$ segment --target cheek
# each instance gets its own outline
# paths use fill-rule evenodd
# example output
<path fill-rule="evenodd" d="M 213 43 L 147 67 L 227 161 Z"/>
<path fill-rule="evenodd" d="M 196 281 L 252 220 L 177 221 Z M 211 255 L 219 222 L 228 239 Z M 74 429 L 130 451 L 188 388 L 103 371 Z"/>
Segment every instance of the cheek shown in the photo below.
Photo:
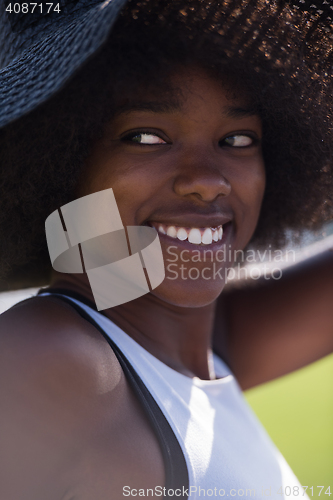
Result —
<path fill-rule="evenodd" d="M 76 192 L 78 198 L 91 193 L 100 191 L 112 187 L 122 220 L 125 225 L 140 224 L 138 217 L 141 208 L 150 200 L 154 199 L 155 194 L 158 190 L 160 185 L 163 180 L 160 171 L 148 162 L 139 161 L 135 158 L 125 159 L 116 153 L 110 154 L 106 157 L 101 151 L 91 156 L 85 168 L 80 185 Z"/>
<path fill-rule="evenodd" d="M 262 169 L 258 170 L 251 178 L 251 183 L 248 184 L 252 187 L 249 190 L 249 196 L 251 199 L 251 205 L 253 208 L 253 212 L 259 216 L 259 214 L 264 194 L 266 185 L 266 177 L 265 172 L 264 165 L 262 165 Z"/>
<path fill-rule="evenodd" d="M 262 156 L 251 164 L 248 165 L 248 168 L 244 169 L 239 182 L 241 193 L 241 199 L 243 200 L 243 204 L 247 206 L 247 210 L 252 214 L 257 213 L 260 209 L 265 189 L 266 181 L 266 176 L 264 162 Z"/>
<path fill-rule="evenodd" d="M 266 180 L 265 169 L 263 160 L 257 162 L 253 167 L 245 170 L 239 175 L 235 186 L 234 193 L 237 199 L 239 206 L 238 217 L 236 221 L 238 232 L 237 245 L 240 248 L 245 246 L 252 237 L 258 221 L 261 207 L 266 185 Z"/>
<path fill-rule="evenodd" d="M 154 174 L 150 168 L 146 166 L 142 168 L 139 165 L 134 168 L 125 169 L 108 179 L 109 186 L 113 188 L 115 196 L 124 224 L 131 224 L 140 225 L 161 203 L 160 193 L 163 189 L 163 184 L 165 181 L 162 175 Z"/>

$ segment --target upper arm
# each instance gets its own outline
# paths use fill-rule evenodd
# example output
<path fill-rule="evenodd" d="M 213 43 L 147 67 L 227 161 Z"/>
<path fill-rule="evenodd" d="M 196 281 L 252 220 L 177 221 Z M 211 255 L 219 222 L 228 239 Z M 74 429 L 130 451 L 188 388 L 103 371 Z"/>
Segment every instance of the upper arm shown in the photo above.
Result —
<path fill-rule="evenodd" d="M 240 289 L 231 290 L 222 296 L 217 307 L 217 318 L 224 313 L 226 326 L 226 344 L 231 366 L 243 389 L 246 389 L 281 376 L 317 360 L 333 351 L 333 256 L 331 251 L 285 271 L 280 280 L 262 279 L 254 286 L 246 286 Z M 216 341 L 218 345 L 221 331 L 216 331 Z"/>
<path fill-rule="evenodd" d="M 119 365 L 107 343 L 73 311 L 51 300 L 35 299 L 34 304 L 23 304 L 0 316 L 0 399 L 1 403 L 0 420 L 0 497 L 9 500 L 48 500 L 64 498 L 82 451 L 92 437 L 107 394 L 112 398 L 122 376 Z"/>

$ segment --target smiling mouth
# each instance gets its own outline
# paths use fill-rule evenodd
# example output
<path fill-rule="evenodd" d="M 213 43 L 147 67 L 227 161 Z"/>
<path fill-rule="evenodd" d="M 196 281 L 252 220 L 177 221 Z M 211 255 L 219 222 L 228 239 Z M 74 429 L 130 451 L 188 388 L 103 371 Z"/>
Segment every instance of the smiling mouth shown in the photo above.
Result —
<path fill-rule="evenodd" d="M 216 227 L 206 227 L 202 228 L 192 227 L 184 227 L 173 225 L 169 225 L 161 223 L 149 222 L 150 226 L 155 228 L 159 233 L 181 241 L 187 241 L 194 245 L 209 245 L 217 242 L 222 240 L 223 234 L 223 224 Z"/>

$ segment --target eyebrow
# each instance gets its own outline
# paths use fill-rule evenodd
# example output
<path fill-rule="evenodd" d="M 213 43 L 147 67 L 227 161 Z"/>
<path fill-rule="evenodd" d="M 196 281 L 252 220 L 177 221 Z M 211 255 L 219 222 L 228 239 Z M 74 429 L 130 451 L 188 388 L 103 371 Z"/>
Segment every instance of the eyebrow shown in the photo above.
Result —
<path fill-rule="evenodd" d="M 249 116 L 259 115 L 259 114 L 258 110 L 252 105 L 248 105 L 250 106 L 241 107 L 233 106 L 227 106 L 223 107 L 223 111 L 229 119 L 230 118 L 241 118 Z"/>
<path fill-rule="evenodd" d="M 117 108 L 115 115 L 128 114 L 134 111 L 147 111 L 155 113 L 172 113 L 176 111 L 180 111 L 181 107 L 180 103 L 175 101 L 141 101 L 137 102 L 133 102 L 127 103 Z"/>
<path fill-rule="evenodd" d="M 181 106 L 180 102 L 176 101 L 168 100 L 170 101 L 143 101 L 133 102 L 127 103 L 117 108 L 115 115 L 118 116 L 122 114 L 128 114 L 134 111 L 146 111 L 154 113 L 173 113 L 181 110 Z M 258 115 L 258 110 L 252 105 L 240 107 L 241 106 L 223 106 L 222 109 L 223 114 L 225 114 L 227 118 L 241 118 L 251 116 Z"/>

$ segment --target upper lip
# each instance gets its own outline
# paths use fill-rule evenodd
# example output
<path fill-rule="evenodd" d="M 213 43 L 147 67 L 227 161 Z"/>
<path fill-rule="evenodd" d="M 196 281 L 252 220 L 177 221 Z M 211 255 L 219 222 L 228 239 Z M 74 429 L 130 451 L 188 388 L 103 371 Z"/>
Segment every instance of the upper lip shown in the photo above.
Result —
<path fill-rule="evenodd" d="M 224 214 L 205 215 L 192 213 L 187 214 L 181 214 L 178 216 L 167 217 L 169 216 L 148 219 L 146 223 L 158 223 L 165 224 L 171 226 L 199 228 L 208 227 L 214 228 L 227 223 L 231 221 L 233 218 Z"/>

